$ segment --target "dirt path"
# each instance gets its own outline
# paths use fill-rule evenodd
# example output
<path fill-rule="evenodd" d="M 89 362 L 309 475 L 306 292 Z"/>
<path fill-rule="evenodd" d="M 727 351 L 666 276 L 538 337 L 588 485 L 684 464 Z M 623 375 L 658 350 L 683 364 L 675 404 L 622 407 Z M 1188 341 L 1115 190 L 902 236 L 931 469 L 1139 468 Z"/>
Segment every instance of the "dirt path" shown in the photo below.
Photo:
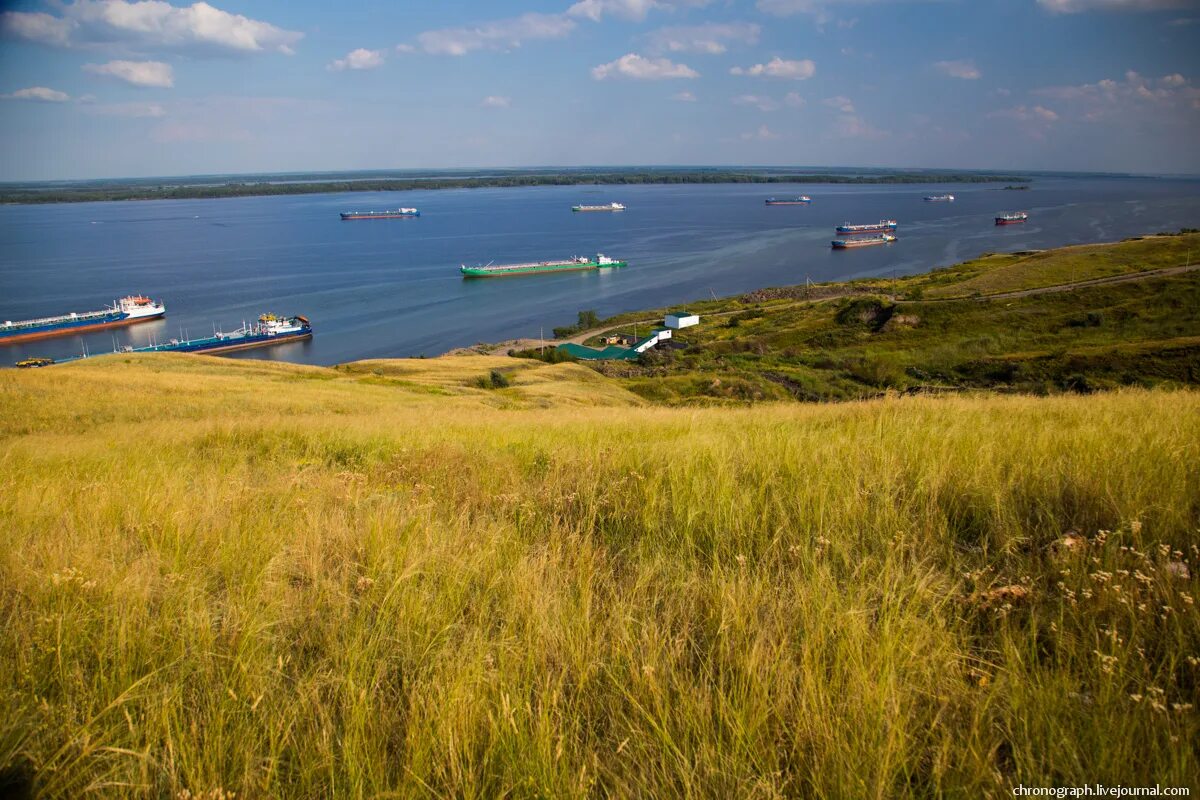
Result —
<path fill-rule="evenodd" d="M 951 302 L 967 300 L 985 301 L 1011 299 L 1053 293 L 1065 292 L 1080 288 L 1129 282 L 1155 277 L 1181 274 L 1200 269 L 1199 264 L 1163 268 L 1100 278 L 1095 278 L 1055 285 L 1003 292 L 985 295 L 926 299 L 896 302 Z M 505 355 L 510 350 L 530 349 L 540 347 L 554 347 L 566 343 L 582 344 L 588 339 L 612 331 L 637 326 L 651 327 L 660 323 L 661 317 L 625 322 L 590 329 L 568 338 L 547 340 L 527 338 L 509 340 L 498 343 L 455 349 L 444 355 Z M 811 299 L 801 299 L 782 304 L 770 306 L 762 309 L 766 314 L 802 305 L 840 299 L 862 293 L 851 291 L 846 291 Z M 725 317 L 740 313 L 746 309 L 707 313 L 704 317 Z M 883 295 L 894 301 L 894 297 Z"/>

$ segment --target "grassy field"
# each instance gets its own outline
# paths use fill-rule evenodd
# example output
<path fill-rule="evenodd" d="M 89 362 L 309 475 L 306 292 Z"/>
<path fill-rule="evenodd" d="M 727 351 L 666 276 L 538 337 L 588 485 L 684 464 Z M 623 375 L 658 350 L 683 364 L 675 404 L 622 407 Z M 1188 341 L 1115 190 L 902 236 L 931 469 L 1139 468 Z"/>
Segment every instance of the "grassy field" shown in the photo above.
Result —
<path fill-rule="evenodd" d="M 1106 784 L 1198 786 L 1200 770 L 1200 617 L 1195 606 L 1200 515 L 1200 393 L 1133 388 L 1099 395 L 898 397 L 833 405 L 771 404 L 725 409 L 651 407 L 621 384 L 578 365 L 477 357 L 366 363 L 331 369 L 159 354 L 0 374 L 0 734 L 0 784 L 53 798 L 584 797 L 1004 797 L 1014 785 Z"/>

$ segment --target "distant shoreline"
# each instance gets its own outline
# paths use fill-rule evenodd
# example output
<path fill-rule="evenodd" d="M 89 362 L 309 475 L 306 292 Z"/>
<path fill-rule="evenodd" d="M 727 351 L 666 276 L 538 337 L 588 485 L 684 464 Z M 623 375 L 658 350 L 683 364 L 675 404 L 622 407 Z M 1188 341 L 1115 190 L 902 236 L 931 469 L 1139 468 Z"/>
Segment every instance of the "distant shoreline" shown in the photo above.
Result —
<path fill-rule="evenodd" d="M 229 181 L 217 183 L 153 183 L 147 180 L 112 181 L 63 187 L 30 185 L 0 190 L 0 204 L 12 205 L 170 199 L 211 199 L 215 198 L 367 192 L 486 188 L 514 188 L 536 186 L 713 184 L 849 184 L 853 185 L 947 183 L 986 183 L 1029 184 L 1033 179 L 1025 176 L 962 172 L 950 173 L 932 171 L 882 172 L 871 174 L 837 174 L 833 173 L 789 174 L 759 171 L 707 170 L 659 170 L 629 171 L 592 171 L 532 172 L 482 176 L 456 176 L 297 181 Z"/>

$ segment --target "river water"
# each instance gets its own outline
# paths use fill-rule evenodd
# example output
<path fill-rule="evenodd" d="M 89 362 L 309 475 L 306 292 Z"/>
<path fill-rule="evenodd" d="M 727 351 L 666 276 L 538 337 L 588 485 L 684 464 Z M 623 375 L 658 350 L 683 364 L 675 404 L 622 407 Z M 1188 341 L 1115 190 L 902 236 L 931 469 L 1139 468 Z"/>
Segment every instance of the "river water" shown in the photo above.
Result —
<path fill-rule="evenodd" d="M 593 309 L 601 316 L 787 284 L 928 271 L 991 251 L 1007 251 L 1103 241 L 1200 225 L 1200 181 L 1132 178 L 1040 178 L 1026 191 L 1004 191 L 1000 185 L 719 185 L 535 187 L 0 207 L 0 320 L 14 320 L 96 309 L 127 293 L 144 293 L 167 303 L 167 319 L 128 328 L 0 347 L 0 366 L 33 355 L 61 357 L 159 341 L 232 329 L 264 312 L 306 315 L 314 324 L 314 340 L 249 351 L 238 356 L 327 365 L 365 358 L 435 355 L 454 347 L 525 336 L 573 322 L 578 310 Z M 626 269 L 475 280 L 460 278 L 459 264 L 542 260 L 601 253 L 630 262 Z M 886 216 L 899 220 L 898 242 L 885 246 L 835 252 L 828 247 L 836 224 L 872 222 Z M 339 211 L 393 208 L 400 205 L 420 207 L 421 218 L 342 222 Z M 571 213 L 572 204 L 623 202 L 629 209 L 618 213 Z M 1026 225 L 994 226 L 994 215 L 1014 209 L 1031 213 Z M 810 206 L 766 207 L 765 197 L 812 195 Z M 922 196 L 948 192 L 958 197 L 954 203 L 923 203 Z"/>

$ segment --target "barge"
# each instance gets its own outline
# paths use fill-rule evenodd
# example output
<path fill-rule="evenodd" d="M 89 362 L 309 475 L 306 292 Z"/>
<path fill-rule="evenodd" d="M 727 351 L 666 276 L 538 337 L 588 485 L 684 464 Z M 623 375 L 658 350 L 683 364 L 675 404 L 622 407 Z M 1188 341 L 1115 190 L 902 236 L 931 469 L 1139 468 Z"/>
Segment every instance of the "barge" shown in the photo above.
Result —
<path fill-rule="evenodd" d="M 881 233 L 881 234 L 832 240 L 831 245 L 832 249 L 848 249 L 858 247 L 887 244 L 896 241 L 897 237 L 891 234 Z"/>
<path fill-rule="evenodd" d="M 1011 212 L 1009 213 L 1004 213 L 995 217 L 995 225 L 1001 225 L 1019 224 L 1026 222 L 1029 215 L 1025 212 Z"/>
<path fill-rule="evenodd" d="M 572 212 L 612 212 L 625 210 L 627 207 L 620 203 L 612 202 L 612 203 L 600 205 L 576 205 L 572 207 Z"/>
<path fill-rule="evenodd" d="M 123 297 L 109 307 L 95 311 L 72 313 L 58 316 L 18 321 L 6 321 L 0 324 L 0 344 L 4 344 L 92 331 L 128 325 L 162 318 L 165 314 L 165 305 L 140 295 Z"/>
<path fill-rule="evenodd" d="M 798 197 L 789 199 L 783 199 L 769 198 L 765 201 L 765 205 L 770 206 L 799 205 L 804 205 L 812 203 L 811 196 L 803 195 Z"/>
<path fill-rule="evenodd" d="M 498 265 L 492 264 L 469 267 L 464 264 L 459 267 L 464 278 L 487 277 L 496 277 L 557 272 L 617 268 L 626 266 L 628 262 L 610 258 L 598 253 L 595 258 L 581 257 L 559 260 Z"/>
<path fill-rule="evenodd" d="M 836 228 L 836 233 L 846 235 L 868 234 L 879 233 L 887 233 L 894 232 L 898 226 L 897 220 L 888 219 L 890 220 L 881 220 L 877 223 L 859 224 L 844 223 Z"/>
<path fill-rule="evenodd" d="M 381 219 L 418 217 L 422 214 L 418 208 L 399 208 L 392 210 L 358 212 L 360 211 L 343 212 L 339 215 L 343 221 L 348 220 Z"/>

